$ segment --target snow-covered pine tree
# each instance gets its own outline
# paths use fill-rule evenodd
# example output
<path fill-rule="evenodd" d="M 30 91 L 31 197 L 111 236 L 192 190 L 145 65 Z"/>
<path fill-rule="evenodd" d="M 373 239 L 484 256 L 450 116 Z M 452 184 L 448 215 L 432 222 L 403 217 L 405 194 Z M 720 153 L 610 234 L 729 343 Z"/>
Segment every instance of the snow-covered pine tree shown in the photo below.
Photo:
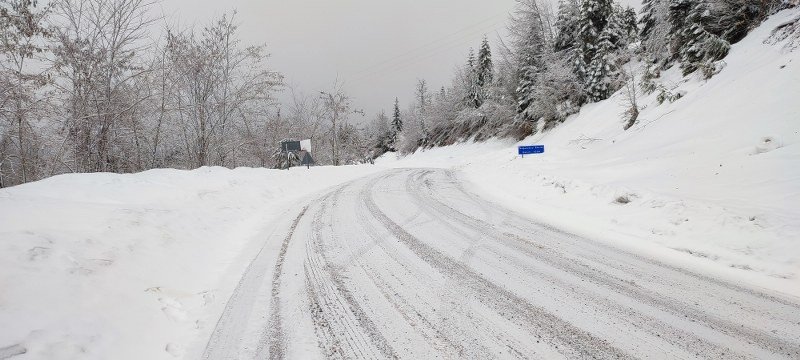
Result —
<path fill-rule="evenodd" d="M 758 1 L 750 0 L 715 0 L 709 4 L 711 15 L 714 19 L 708 26 L 707 30 L 712 33 L 717 34 L 724 39 L 732 43 L 736 43 L 746 36 L 749 31 L 763 21 L 766 17 L 783 8 L 791 5 L 791 0 L 762 0 Z M 798 2 L 794 1 L 796 7 Z"/>
<path fill-rule="evenodd" d="M 656 15 L 656 7 L 661 0 L 643 0 L 642 3 L 641 15 L 639 21 L 639 25 L 640 33 L 639 31 L 640 38 L 645 39 L 649 38 L 650 35 L 657 22 Z"/>
<path fill-rule="evenodd" d="M 474 70 L 476 65 L 474 49 L 470 47 L 468 55 L 467 64 L 468 68 Z"/>
<path fill-rule="evenodd" d="M 631 7 L 623 8 L 619 4 L 615 4 L 613 10 L 607 29 L 610 34 L 612 43 L 618 48 L 623 48 L 637 40 L 638 36 L 638 29 L 636 13 Z"/>
<path fill-rule="evenodd" d="M 463 100 L 466 106 L 477 108 L 479 105 L 476 106 L 476 99 L 479 98 L 477 81 L 478 67 L 478 63 L 475 57 L 474 49 L 470 48 L 469 50 L 466 67 L 464 71 L 464 87 L 466 90 L 465 95 Z"/>
<path fill-rule="evenodd" d="M 522 49 L 525 56 L 518 60 L 519 67 L 516 93 L 518 115 L 516 119 L 517 124 L 523 119 L 530 123 L 530 131 L 536 131 L 539 121 L 544 121 L 544 129 L 548 129 L 575 112 L 577 104 L 582 103 L 584 98 L 582 81 L 575 75 L 573 64 L 582 63 L 578 59 L 580 16 L 580 4 L 578 0 L 560 0 L 554 32 L 550 36 L 548 8 L 541 9 L 536 0 L 527 0 L 528 8 L 517 27 L 525 30 L 515 34 L 515 45 Z"/>
<path fill-rule="evenodd" d="M 556 52 L 565 51 L 569 51 L 575 48 L 578 36 L 579 24 L 579 17 L 580 13 L 578 0 L 560 0 L 559 5 L 556 23 L 556 35 L 554 43 L 554 48 Z"/>
<path fill-rule="evenodd" d="M 704 76 L 708 78 L 713 75 L 714 67 L 713 63 L 725 57 L 730 49 L 730 43 L 716 35 L 709 32 L 706 27 L 711 20 L 709 11 L 705 2 L 698 0 L 671 0 L 670 7 L 670 22 L 672 26 L 672 45 L 673 55 L 680 60 L 681 68 L 685 76 L 701 68 L 703 69 Z"/>
<path fill-rule="evenodd" d="M 607 88 L 602 85 L 608 83 L 608 79 L 604 78 L 609 74 L 608 55 L 613 48 L 611 34 L 605 31 L 611 17 L 613 9 L 611 0 L 585 0 L 581 3 L 580 12 L 580 22 L 578 42 L 578 55 L 575 61 L 576 70 L 579 76 L 583 80 L 585 91 L 590 100 L 595 101 L 604 100 L 607 96 Z M 605 45 L 604 53 L 599 55 L 601 40 Z"/>
<path fill-rule="evenodd" d="M 482 106 L 486 99 L 486 88 L 492 83 L 494 75 L 494 69 L 492 59 L 491 49 L 487 38 L 484 37 L 478 54 L 477 63 L 474 63 L 474 60 L 470 59 L 473 64 L 473 78 L 471 83 L 470 102 L 476 109 Z"/>
<path fill-rule="evenodd" d="M 580 9 L 578 39 L 580 60 L 585 64 L 590 64 L 595 55 L 601 34 L 607 25 L 612 13 L 612 5 L 611 0 L 584 0 L 581 4 Z"/>
<path fill-rule="evenodd" d="M 494 77 L 494 70 L 490 45 L 487 38 L 484 37 L 478 54 L 477 75 L 477 83 L 479 87 L 484 87 L 491 84 Z"/>
<path fill-rule="evenodd" d="M 515 121 L 519 123 L 533 122 L 538 119 L 537 111 L 534 105 L 537 100 L 536 93 L 537 82 L 540 74 L 545 68 L 543 57 L 551 52 L 551 45 L 545 34 L 545 26 L 543 20 L 543 14 L 536 1 L 521 2 L 511 20 L 511 29 L 515 60 L 518 65 L 515 95 L 517 106 L 517 116 Z M 564 0 L 568 2 L 573 0 Z"/>
<path fill-rule="evenodd" d="M 657 78 L 660 77 L 660 72 L 658 66 L 651 63 L 646 65 L 643 72 L 639 85 L 643 92 L 648 95 L 654 92 L 658 89 L 659 85 L 656 81 Z"/>
<path fill-rule="evenodd" d="M 610 60 L 611 53 L 614 51 L 615 46 L 612 41 L 612 33 L 609 31 L 603 31 L 598 41 L 597 48 L 589 65 L 586 80 L 585 91 L 589 99 L 593 101 L 600 101 L 606 99 L 611 93 L 611 81 L 616 78 L 617 74 Z"/>
<path fill-rule="evenodd" d="M 669 0 L 645 0 L 643 3 L 642 14 L 639 23 L 639 38 L 642 44 L 641 48 L 646 55 L 644 56 L 657 66 L 662 67 L 668 63 L 672 57 L 670 51 L 669 41 L 670 42 Z"/>
<path fill-rule="evenodd" d="M 397 150 L 397 142 L 399 134 L 403 131 L 403 123 L 401 117 L 401 113 L 399 104 L 399 100 L 397 97 L 394 104 L 393 118 L 391 124 L 392 131 L 391 140 L 391 147 L 393 150 Z"/>
<path fill-rule="evenodd" d="M 624 14 L 622 15 L 622 19 L 624 27 L 632 41 L 638 38 L 638 26 L 637 15 L 636 10 L 629 6 L 624 9 Z"/>
<path fill-rule="evenodd" d="M 535 89 L 537 74 L 542 70 L 533 64 L 529 64 L 520 69 L 519 82 L 516 92 L 518 97 L 517 107 L 518 119 L 528 121 L 535 121 L 536 119 L 535 113 L 532 105 L 536 99 L 534 89 Z"/>
<path fill-rule="evenodd" d="M 706 78 L 710 78 L 716 70 L 713 63 L 724 58 L 730 50 L 730 43 L 716 35 L 712 34 L 706 30 L 704 25 L 707 21 L 707 10 L 703 9 L 704 6 L 700 5 L 690 14 L 689 22 L 691 26 L 684 30 L 688 35 L 686 37 L 689 41 L 684 48 L 685 49 L 681 55 L 681 63 L 684 74 L 690 73 L 702 68 L 703 74 Z"/>
<path fill-rule="evenodd" d="M 690 41 L 684 37 L 688 35 L 684 30 L 690 26 L 688 19 L 690 13 L 696 6 L 699 0 L 669 0 L 669 18 L 668 18 L 670 26 L 670 50 L 673 60 L 679 60 L 685 44 Z"/>

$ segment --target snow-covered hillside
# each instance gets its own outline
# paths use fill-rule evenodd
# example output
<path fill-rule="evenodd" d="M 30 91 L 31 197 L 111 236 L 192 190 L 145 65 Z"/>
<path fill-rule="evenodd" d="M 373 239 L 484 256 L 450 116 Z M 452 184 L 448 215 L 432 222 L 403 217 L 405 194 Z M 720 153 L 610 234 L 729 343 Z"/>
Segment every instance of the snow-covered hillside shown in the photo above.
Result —
<path fill-rule="evenodd" d="M 65 175 L 0 191 L 0 358 L 25 350 L 25 359 L 152 359 L 181 357 L 187 345 L 210 332 L 243 270 L 259 249 L 272 227 L 270 223 L 292 209 L 295 201 L 330 186 L 376 171 L 377 167 L 297 169 L 290 171 L 244 169 L 203 168 L 195 171 L 155 170 L 133 175 L 97 174 Z"/>
<path fill-rule="evenodd" d="M 685 95 L 679 100 L 658 105 L 655 93 L 640 100 L 642 111 L 636 126 L 623 132 L 622 93 L 586 107 L 557 128 L 519 143 L 546 145 L 547 153 L 519 158 L 513 143 L 498 141 L 480 144 L 465 144 L 420 152 L 398 161 L 384 159 L 382 163 L 397 166 L 456 166 L 481 188 L 495 195 L 500 201 L 553 224 L 587 236 L 621 242 L 678 261 L 720 269 L 728 275 L 789 293 L 800 294 L 800 99 L 800 53 L 768 40 L 775 26 L 800 15 L 798 8 L 777 14 L 732 48 L 723 71 L 706 82 L 695 75 L 684 79 L 676 68 L 665 73 L 659 81 Z"/>

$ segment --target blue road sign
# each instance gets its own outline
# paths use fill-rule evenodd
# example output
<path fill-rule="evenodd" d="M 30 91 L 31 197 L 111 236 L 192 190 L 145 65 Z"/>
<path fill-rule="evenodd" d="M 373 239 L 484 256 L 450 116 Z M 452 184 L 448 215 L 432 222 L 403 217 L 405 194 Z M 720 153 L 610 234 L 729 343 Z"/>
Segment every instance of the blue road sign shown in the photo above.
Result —
<path fill-rule="evenodd" d="M 519 146 L 518 149 L 518 154 L 523 156 L 529 154 L 541 154 L 545 152 L 545 149 L 544 145 L 535 145 L 531 146 Z"/>

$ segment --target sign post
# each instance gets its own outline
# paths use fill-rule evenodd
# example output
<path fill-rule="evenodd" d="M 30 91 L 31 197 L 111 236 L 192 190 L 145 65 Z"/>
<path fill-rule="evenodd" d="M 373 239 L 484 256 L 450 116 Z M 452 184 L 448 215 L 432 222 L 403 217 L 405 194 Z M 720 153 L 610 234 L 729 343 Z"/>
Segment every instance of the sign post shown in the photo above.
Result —
<path fill-rule="evenodd" d="M 518 146 L 518 154 L 522 156 L 524 159 L 524 155 L 535 154 L 542 154 L 546 151 L 544 145 L 532 145 L 530 146 Z"/>

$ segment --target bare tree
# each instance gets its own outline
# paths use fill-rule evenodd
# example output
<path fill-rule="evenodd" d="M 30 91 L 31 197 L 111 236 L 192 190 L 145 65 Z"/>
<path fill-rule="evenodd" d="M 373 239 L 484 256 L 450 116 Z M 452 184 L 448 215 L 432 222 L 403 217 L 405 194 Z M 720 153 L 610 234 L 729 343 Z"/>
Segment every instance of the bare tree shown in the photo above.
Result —
<path fill-rule="evenodd" d="M 351 99 L 345 92 L 341 83 L 337 80 L 334 84 L 332 92 L 321 91 L 321 96 L 324 106 L 331 122 L 331 155 L 333 166 L 340 166 L 339 150 L 339 136 L 337 133 L 342 122 L 346 124 L 347 120 L 351 114 L 359 114 L 364 115 L 363 110 L 352 109 Z"/>
<path fill-rule="evenodd" d="M 417 103 L 418 118 L 421 134 L 420 145 L 424 147 L 427 145 L 429 138 L 428 128 L 426 126 L 426 119 L 428 115 L 428 111 L 430 106 L 430 96 L 428 92 L 427 82 L 423 79 L 419 79 L 415 91 L 415 95 Z"/>
<path fill-rule="evenodd" d="M 192 166 L 220 165 L 227 166 L 236 161 L 236 150 L 244 146 L 239 135 L 247 134 L 255 115 L 264 114 L 263 107 L 273 102 L 272 93 L 283 82 L 280 75 L 267 69 L 264 64 L 267 57 L 264 46 L 241 47 L 237 35 L 237 27 L 233 20 L 234 15 L 230 18 L 225 15 L 196 35 L 193 31 L 168 31 L 167 43 L 170 65 L 174 71 L 174 82 L 177 87 L 172 100 L 180 124 L 186 158 Z"/>
<path fill-rule="evenodd" d="M 639 91 L 637 87 L 635 70 L 629 65 L 620 68 L 622 77 L 625 81 L 625 85 L 623 87 L 623 96 L 622 100 L 624 109 L 622 115 L 625 121 L 624 130 L 628 130 L 635 124 L 638 119 L 639 113 L 640 111 L 638 103 Z"/>
<path fill-rule="evenodd" d="M 72 146 L 74 171 L 133 171 L 137 169 L 129 162 L 134 151 L 131 142 L 137 119 L 134 115 L 143 98 L 134 88 L 135 81 L 149 71 L 138 61 L 137 54 L 146 52 L 151 44 L 145 40 L 149 26 L 156 20 L 148 16 L 148 10 L 152 3 L 141 0 L 61 0 L 56 2 L 58 43 L 55 49 L 55 62 L 59 77 L 57 84 L 63 95 L 62 102 L 68 110 L 68 118 L 64 125 L 65 134 Z"/>
<path fill-rule="evenodd" d="M 9 184 L 22 183 L 37 179 L 37 172 L 40 159 L 38 145 L 35 139 L 37 132 L 32 121 L 37 115 L 37 110 L 42 108 L 41 103 L 44 99 L 42 93 L 49 80 L 42 62 L 42 54 L 46 51 L 45 41 L 51 35 L 44 23 L 50 11 L 50 5 L 39 9 L 35 0 L 0 0 L 0 80 L 0 143 L 0 188 Z M 10 172 L 13 178 L 7 179 L 6 171 Z"/>

